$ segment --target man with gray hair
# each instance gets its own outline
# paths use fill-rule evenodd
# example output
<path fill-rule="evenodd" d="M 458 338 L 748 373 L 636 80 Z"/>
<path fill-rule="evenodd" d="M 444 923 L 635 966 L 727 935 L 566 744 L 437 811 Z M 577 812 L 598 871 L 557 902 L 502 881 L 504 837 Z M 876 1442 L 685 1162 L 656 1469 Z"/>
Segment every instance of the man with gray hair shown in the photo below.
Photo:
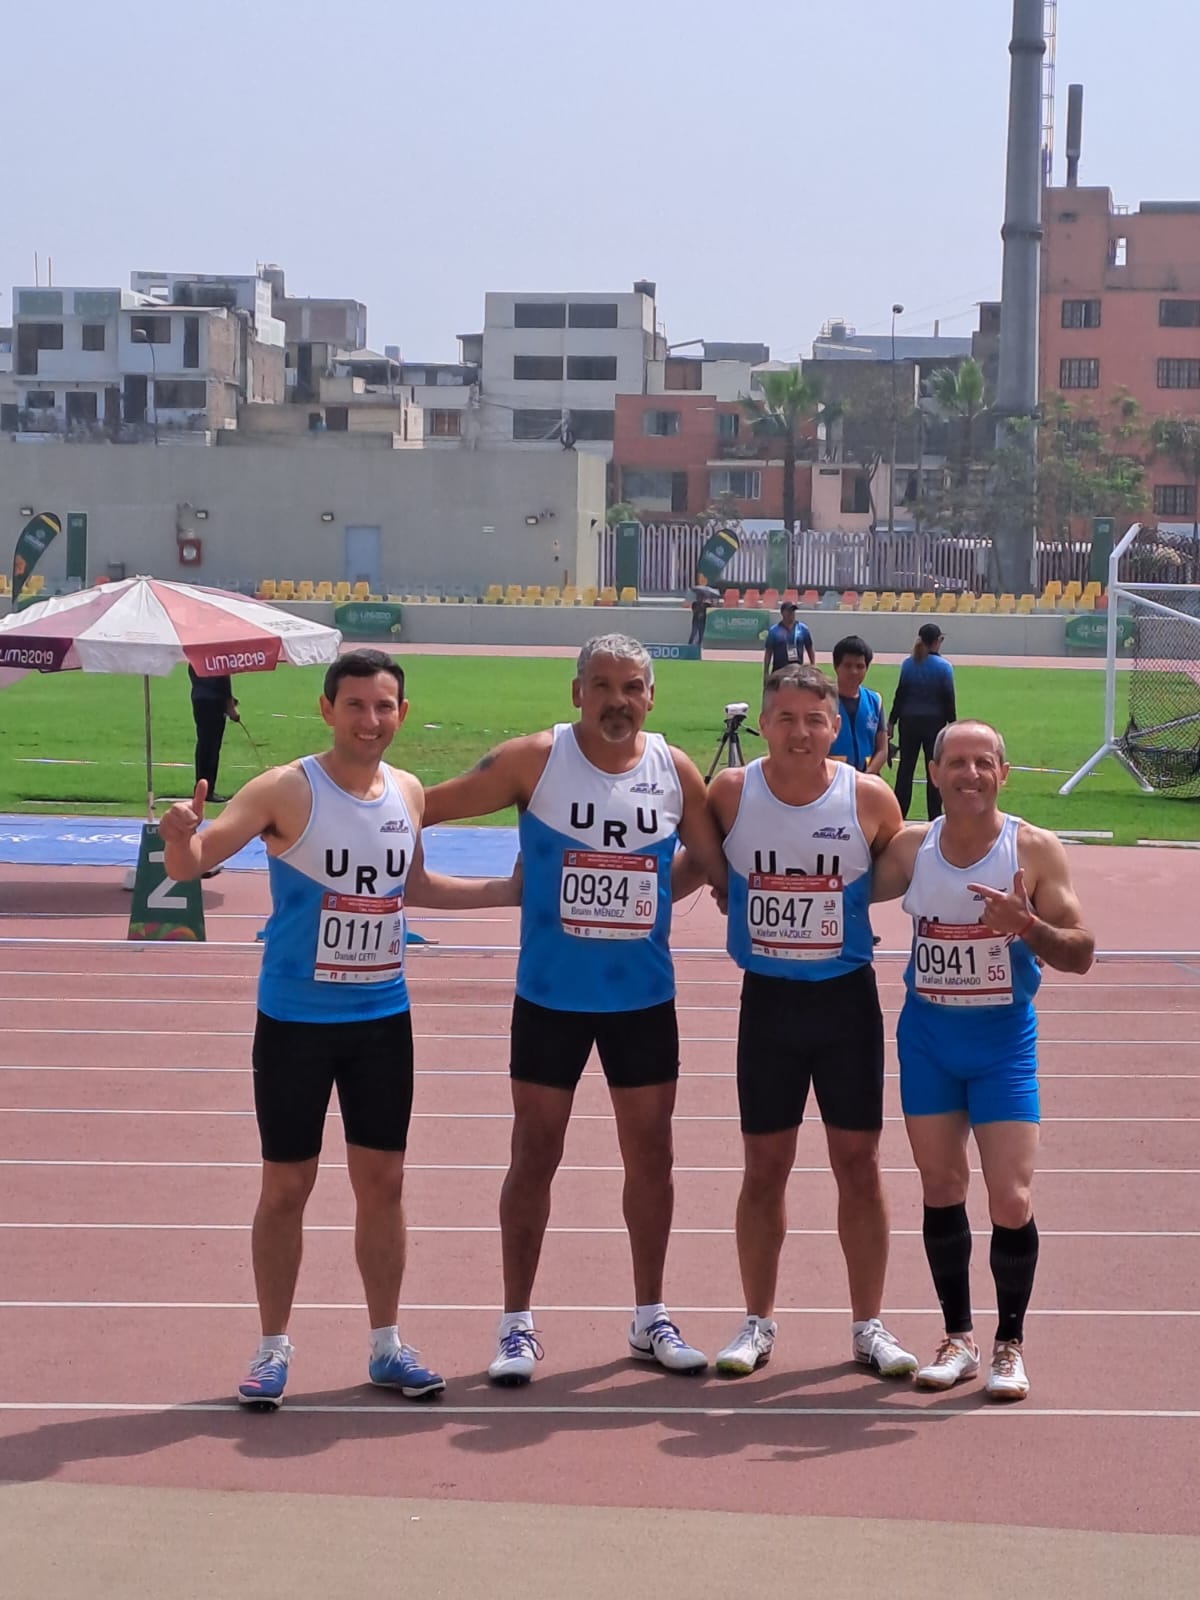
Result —
<path fill-rule="evenodd" d="M 514 1115 L 511 1162 L 500 1196 L 505 1307 L 489 1378 L 507 1386 L 527 1383 L 542 1352 L 530 1308 L 534 1282 L 576 1087 L 594 1045 L 608 1083 L 625 1172 L 623 1206 L 633 1260 L 635 1312 L 629 1334 L 629 1354 L 683 1374 L 703 1371 L 708 1361 L 682 1338 L 663 1301 L 663 1276 L 673 1210 L 672 1121 L 680 1063 L 673 966 L 668 944 L 672 897 L 671 868 L 678 838 L 718 889 L 725 889 L 725 864 L 699 772 L 686 755 L 643 727 L 654 701 L 653 663 L 641 643 L 613 634 L 590 639 L 580 653 L 571 695 L 579 720 L 500 744 L 470 772 L 432 788 L 426 795 L 425 825 L 517 807 L 524 882 L 510 1061 Z"/>

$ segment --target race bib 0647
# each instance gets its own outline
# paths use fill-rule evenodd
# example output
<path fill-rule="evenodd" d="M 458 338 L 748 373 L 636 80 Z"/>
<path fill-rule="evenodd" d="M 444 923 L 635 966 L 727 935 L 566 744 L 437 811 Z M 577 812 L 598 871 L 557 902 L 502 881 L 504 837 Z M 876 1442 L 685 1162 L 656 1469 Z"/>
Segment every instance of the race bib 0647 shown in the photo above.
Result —
<path fill-rule="evenodd" d="M 922 918 L 918 920 L 914 948 L 914 973 L 916 993 L 925 1000 L 942 1005 L 963 1006 L 1000 1006 L 1014 1003 L 1010 945 L 1005 937 L 979 924 L 949 925 Z"/>
<path fill-rule="evenodd" d="M 747 921 L 753 955 L 784 960 L 829 959 L 840 955 L 843 947 L 843 879 L 839 876 L 790 876 L 751 873 L 748 880 Z"/>
<path fill-rule="evenodd" d="M 575 937 L 619 939 L 646 938 L 653 931 L 657 914 L 658 890 L 658 861 L 654 856 L 578 851 L 563 853 L 560 887 L 560 921 L 564 932 Z"/>
<path fill-rule="evenodd" d="M 402 972 L 405 936 L 403 896 L 382 898 L 344 895 L 328 892 L 322 895 L 320 911 L 314 979 L 321 982 L 348 983 L 377 983 L 396 978 Z"/>

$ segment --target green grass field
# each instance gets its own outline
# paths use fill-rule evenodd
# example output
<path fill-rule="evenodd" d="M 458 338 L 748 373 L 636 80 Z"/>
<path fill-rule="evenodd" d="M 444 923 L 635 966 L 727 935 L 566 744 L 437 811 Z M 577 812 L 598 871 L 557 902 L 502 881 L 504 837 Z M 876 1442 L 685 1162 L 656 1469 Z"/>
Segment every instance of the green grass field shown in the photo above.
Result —
<path fill-rule="evenodd" d="M 1046 827 L 1112 831 L 1118 844 L 1146 838 L 1190 839 L 1200 834 L 1200 806 L 1142 794 L 1117 764 L 1109 761 L 1068 800 L 1057 795 L 1061 772 L 1074 770 L 1100 742 L 1104 675 L 1100 672 L 958 666 L 956 670 L 959 711 L 992 721 L 1004 732 L 1014 767 L 1059 769 L 1050 773 L 1013 771 L 1007 797 L 1009 807 Z M 141 679 L 70 674 L 26 677 L 0 695 L 0 810 L 137 815 L 144 801 Z M 563 659 L 412 657 L 408 664 L 410 716 L 393 750 L 395 759 L 431 783 L 464 769 L 499 740 L 573 717 L 570 701 L 571 662 Z M 756 708 L 761 673 L 755 665 L 717 660 L 658 663 L 658 700 L 651 723 L 706 768 L 714 754 L 726 701 L 747 700 Z M 269 765 L 323 748 L 327 737 L 317 707 L 322 671 L 285 668 L 273 674 L 246 675 L 235 681 L 246 723 Z M 181 667 L 171 678 L 152 681 L 156 792 L 166 796 L 190 793 L 194 734 L 185 672 Z M 242 731 L 230 724 L 223 748 L 221 787 L 226 793 L 258 771 L 255 756 Z M 868 681 L 890 701 L 898 668 L 875 666 Z M 745 739 L 747 760 L 762 750 L 756 738 Z M 918 788 L 913 815 L 923 815 L 923 793 Z"/>

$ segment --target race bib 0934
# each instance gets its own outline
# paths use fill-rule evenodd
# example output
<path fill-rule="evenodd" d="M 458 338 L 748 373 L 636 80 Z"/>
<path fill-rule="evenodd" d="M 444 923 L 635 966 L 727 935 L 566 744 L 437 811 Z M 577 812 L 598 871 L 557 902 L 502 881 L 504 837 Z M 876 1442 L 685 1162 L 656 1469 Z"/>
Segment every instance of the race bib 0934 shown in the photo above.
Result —
<path fill-rule="evenodd" d="M 574 937 L 620 939 L 647 938 L 653 930 L 658 910 L 658 861 L 652 856 L 571 850 L 564 852 L 560 883 L 560 920 L 563 931 Z"/>

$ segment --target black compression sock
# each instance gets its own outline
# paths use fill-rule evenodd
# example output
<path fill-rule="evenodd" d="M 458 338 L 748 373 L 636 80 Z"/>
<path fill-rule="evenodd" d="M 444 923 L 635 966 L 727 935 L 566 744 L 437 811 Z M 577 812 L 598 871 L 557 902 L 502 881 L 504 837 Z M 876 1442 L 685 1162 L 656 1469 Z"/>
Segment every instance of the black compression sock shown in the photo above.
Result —
<path fill-rule="evenodd" d="M 952 1206 L 924 1208 L 923 1233 L 925 1249 L 948 1333 L 966 1333 L 972 1329 L 969 1271 L 972 1243 L 971 1231 L 965 1203 Z"/>
<path fill-rule="evenodd" d="M 998 1314 L 997 1340 L 1022 1340 L 1024 1316 L 1031 1296 L 1038 1257 L 1038 1232 L 1032 1216 L 1022 1228 L 1014 1229 L 993 1225 L 990 1255 L 990 1264 L 996 1288 Z"/>

